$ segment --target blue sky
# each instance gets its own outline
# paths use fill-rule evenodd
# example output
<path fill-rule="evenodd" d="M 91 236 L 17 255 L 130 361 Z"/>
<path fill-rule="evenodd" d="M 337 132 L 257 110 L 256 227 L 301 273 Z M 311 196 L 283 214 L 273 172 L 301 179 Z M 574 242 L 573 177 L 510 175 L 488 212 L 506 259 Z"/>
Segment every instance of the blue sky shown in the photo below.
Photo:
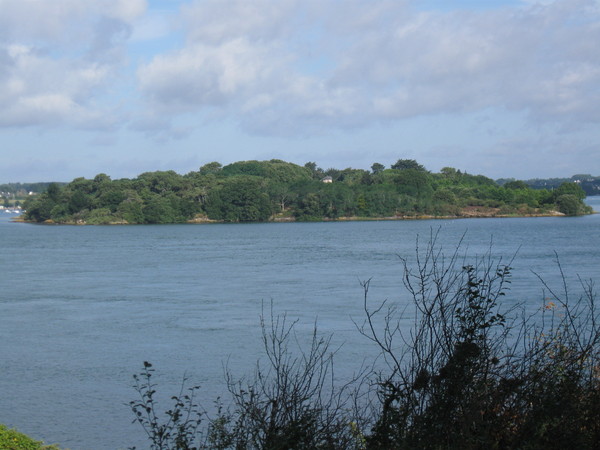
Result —
<path fill-rule="evenodd" d="M 171 169 L 184 174 L 214 160 L 225 164 L 240 160 L 277 158 L 301 164 L 312 160 L 324 168 L 369 168 L 375 161 L 388 166 L 400 158 L 415 159 L 436 173 L 445 165 L 489 177 L 541 178 L 600 172 L 600 0 L 589 0 L 119 0 L 0 0 L 0 182 L 63 181 L 105 173 L 113 178 L 134 177 L 146 171 Z"/>

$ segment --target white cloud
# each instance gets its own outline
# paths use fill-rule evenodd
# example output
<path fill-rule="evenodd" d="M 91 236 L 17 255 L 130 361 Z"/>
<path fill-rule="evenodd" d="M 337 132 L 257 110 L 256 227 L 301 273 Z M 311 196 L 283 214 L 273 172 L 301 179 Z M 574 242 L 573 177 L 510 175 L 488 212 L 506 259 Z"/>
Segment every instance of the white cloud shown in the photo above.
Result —
<path fill-rule="evenodd" d="M 398 120 L 419 115 L 477 111 L 488 108 L 499 108 L 528 113 L 531 119 L 542 122 L 597 122 L 600 79 L 600 55 L 594 43 L 600 42 L 600 13 L 596 0 L 560 0 L 508 8 L 478 11 L 422 12 L 410 8 L 410 2 L 353 2 L 245 1 L 195 1 L 182 11 L 187 33 L 187 45 L 178 51 L 158 56 L 138 71 L 141 89 L 157 110 L 174 114 L 217 109 L 239 121 L 244 127 L 255 131 L 300 134 L 315 132 L 328 127 L 346 127 Z"/>
<path fill-rule="evenodd" d="M 115 19 L 128 23 L 132 22 L 136 19 L 144 14 L 147 8 L 146 0 L 102 0 L 99 4 L 100 11 Z"/>
<path fill-rule="evenodd" d="M 234 39 L 244 38 L 251 41 L 262 40 L 272 40 L 288 35 L 292 32 L 295 24 L 302 20 L 303 12 L 302 3 L 307 4 L 298 0 L 255 0 L 251 1 L 243 0 L 196 0 L 183 7 L 183 21 L 187 29 L 187 34 L 190 41 L 217 44 Z"/>
<path fill-rule="evenodd" d="M 600 121 L 600 54 L 595 43 L 600 42 L 600 2 L 593 0 L 522 1 L 519 7 L 419 11 L 417 0 L 326 0 L 319 2 L 296 0 L 196 0 L 181 4 L 178 26 L 173 21 L 173 14 L 162 15 L 158 10 L 147 11 L 146 0 L 0 0 L 0 122 L 0 126 L 60 124 L 100 128 L 113 125 L 123 103 L 136 118 L 138 129 L 150 125 L 173 131 L 179 118 L 226 118 L 255 133 L 305 136 L 340 129 L 399 122 L 418 116 L 477 112 L 491 108 L 523 114 L 538 124 L 557 124 L 565 130 Z M 148 60 L 148 46 L 143 56 L 128 53 L 134 46 L 143 46 L 176 30 L 184 33 L 183 45 L 175 50 L 165 50 Z M 161 48 L 172 48 L 179 40 L 175 38 Z M 135 94 L 141 94 L 144 104 L 137 104 Z"/>
<path fill-rule="evenodd" d="M 253 94 L 255 88 L 261 89 L 269 79 L 275 62 L 268 59 L 269 49 L 249 44 L 246 40 L 239 38 L 214 47 L 200 44 L 193 45 L 171 55 L 158 57 L 140 71 L 140 88 L 150 93 L 156 101 L 167 105 L 174 104 L 193 106 L 226 104 L 230 99 Z M 243 92 L 249 90 L 253 91 L 249 93 Z"/>
<path fill-rule="evenodd" d="M 80 44 L 80 39 L 86 40 L 90 24 L 100 17 L 105 17 L 126 23 L 130 23 L 145 12 L 146 6 L 146 0 L 55 0 L 51 1 L 41 0 L 0 0 L 0 8 L 2 12 L 0 16 L 0 40 L 8 39 L 25 40 L 43 40 L 47 42 L 58 42 L 65 44 L 69 42 L 76 45 Z"/>
<path fill-rule="evenodd" d="M 61 124 L 88 127 L 105 127 L 113 121 L 110 117 L 103 117 L 106 112 L 98 108 L 95 98 L 104 93 L 104 87 L 115 79 L 125 60 L 124 45 L 129 36 L 131 22 L 144 12 L 146 5 L 145 0 L 55 0 L 51 2 L 40 0 L 0 0 L 0 97 L 3 107 L 0 113 L 0 126 L 54 125 Z"/>

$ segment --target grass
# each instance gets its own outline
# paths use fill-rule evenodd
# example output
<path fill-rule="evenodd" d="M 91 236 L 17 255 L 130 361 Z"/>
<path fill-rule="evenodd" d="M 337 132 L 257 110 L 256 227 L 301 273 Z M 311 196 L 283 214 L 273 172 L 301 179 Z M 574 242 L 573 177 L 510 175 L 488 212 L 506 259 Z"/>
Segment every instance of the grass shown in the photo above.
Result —
<path fill-rule="evenodd" d="M 0 424 L 0 449 L 5 450 L 61 450 L 55 445 L 46 445 L 41 441 L 37 441 L 28 436 L 13 429 L 9 429 L 4 425 Z"/>

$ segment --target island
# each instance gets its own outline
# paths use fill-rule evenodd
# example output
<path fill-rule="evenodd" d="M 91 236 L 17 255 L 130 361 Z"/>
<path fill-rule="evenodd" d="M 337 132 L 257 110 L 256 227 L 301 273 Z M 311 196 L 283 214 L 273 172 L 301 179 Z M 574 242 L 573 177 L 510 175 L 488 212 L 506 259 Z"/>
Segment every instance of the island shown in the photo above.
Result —
<path fill-rule="evenodd" d="M 349 220 L 369 220 L 435 218 L 574 215 L 590 214 L 593 210 L 583 202 L 586 192 L 575 182 L 565 182 L 552 189 L 536 189 L 519 180 L 512 180 L 501 184 L 483 175 L 473 175 L 447 166 L 434 174 L 413 159 L 400 159 L 388 168 L 380 163 L 374 163 L 369 170 L 348 168 L 324 170 L 311 161 L 302 166 L 276 159 L 267 161 L 241 161 L 226 165 L 213 161 L 183 176 L 173 171 L 146 172 L 133 179 L 111 179 L 107 174 L 98 174 L 93 179 L 77 178 L 67 184 L 50 183 L 44 192 L 25 199 L 23 220 L 38 223 L 71 224 L 138 224 Z"/>

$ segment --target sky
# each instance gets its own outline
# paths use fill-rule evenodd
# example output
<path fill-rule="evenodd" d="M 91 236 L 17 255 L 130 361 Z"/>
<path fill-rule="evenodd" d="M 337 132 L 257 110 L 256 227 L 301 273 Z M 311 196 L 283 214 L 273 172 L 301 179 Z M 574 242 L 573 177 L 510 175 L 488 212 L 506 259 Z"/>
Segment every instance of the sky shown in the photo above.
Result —
<path fill-rule="evenodd" d="M 215 160 L 225 165 L 235 161 L 280 159 L 302 165 L 312 160 L 323 168 L 369 168 L 375 161 L 388 167 L 399 159 L 415 159 L 433 173 L 446 166 L 494 178 L 545 178 L 600 173 L 600 0 L 13 0 L 0 0 L 0 182 L 64 181 L 106 173 L 114 179 L 135 177 L 145 171 L 174 170 L 183 175 Z"/>

